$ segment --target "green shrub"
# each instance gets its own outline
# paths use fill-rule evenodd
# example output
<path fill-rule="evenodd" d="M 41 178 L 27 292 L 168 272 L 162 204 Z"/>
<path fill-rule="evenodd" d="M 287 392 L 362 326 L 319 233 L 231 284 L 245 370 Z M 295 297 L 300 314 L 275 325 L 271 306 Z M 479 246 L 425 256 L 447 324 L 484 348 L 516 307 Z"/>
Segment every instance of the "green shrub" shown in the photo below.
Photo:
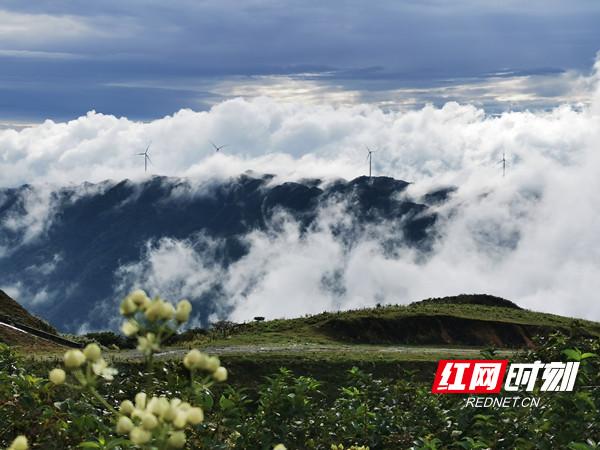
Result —
<path fill-rule="evenodd" d="M 290 449 L 339 450 L 346 449 L 562 449 L 581 450 L 598 448 L 600 429 L 598 414 L 600 406 L 600 369 L 597 356 L 600 350 L 598 340 L 557 333 L 537 340 L 535 349 L 522 352 L 515 358 L 522 361 L 579 361 L 581 365 L 575 392 L 534 392 L 543 401 L 540 408 L 463 408 L 464 396 L 431 395 L 431 380 L 423 382 L 408 376 L 398 379 L 380 379 L 356 367 L 348 372 L 334 395 L 326 395 L 322 384 L 312 377 L 296 376 L 285 368 L 273 368 L 274 373 L 254 390 L 238 389 L 225 385 L 227 373 L 218 359 L 194 350 L 188 352 L 181 363 L 157 361 L 155 356 L 189 316 L 189 305 L 176 308 L 160 299 L 149 300 L 143 292 L 135 292 L 122 303 L 121 311 L 125 317 L 123 331 L 135 342 L 144 359 L 144 364 L 126 363 L 112 368 L 96 344 L 89 344 L 84 351 L 68 350 L 60 368 L 47 361 L 22 360 L 7 345 L 0 345 L 0 447 L 22 448 L 23 440 L 12 441 L 20 435 L 28 436 L 30 447 L 47 450 L 72 448 L 120 449 L 131 448 L 159 449 L 179 447 L 221 449 L 284 449 L 282 442 Z M 494 348 L 483 351 L 485 358 L 494 358 Z"/>

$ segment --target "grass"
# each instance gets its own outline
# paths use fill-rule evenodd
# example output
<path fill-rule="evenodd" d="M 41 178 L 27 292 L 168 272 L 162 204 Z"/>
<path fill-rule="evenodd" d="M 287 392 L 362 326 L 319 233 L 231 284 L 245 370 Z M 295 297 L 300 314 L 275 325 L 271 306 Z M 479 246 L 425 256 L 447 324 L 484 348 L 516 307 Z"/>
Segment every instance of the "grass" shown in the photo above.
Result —
<path fill-rule="evenodd" d="M 221 335 L 213 333 L 192 342 L 199 345 L 272 345 L 360 343 L 369 344 L 415 344 L 480 347 L 487 345 L 499 347 L 521 347 L 529 345 L 529 338 L 537 334 L 546 334 L 559 330 L 568 334 L 577 333 L 592 336 L 600 336 L 600 323 L 522 309 L 516 307 L 496 306 L 473 303 L 455 303 L 449 298 L 438 301 L 426 301 L 404 306 L 397 305 L 338 312 L 326 312 L 316 315 L 292 319 L 278 319 L 261 322 L 246 323 L 231 329 Z M 464 331 L 473 331 L 474 335 L 464 335 Z M 411 333 L 401 331 L 410 327 Z M 478 296 L 472 296 L 474 301 L 478 301 Z M 511 340 L 511 333 L 518 339 Z M 526 335 L 522 340 L 519 334 Z"/>
<path fill-rule="evenodd" d="M 275 372 L 280 367 L 287 367 L 299 374 L 318 376 L 334 381 L 354 365 L 375 373 L 399 375 L 408 368 L 430 378 L 439 359 L 479 358 L 482 350 L 490 347 L 501 348 L 498 357 L 510 358 L 516 350 L 531 346 L 531 339 L 535 334 L 547 335 L 559 330 L 572 335 L 600 336 L 600 323 L 522 309 L 504 300 L 486 296 L 461 296 L 452 298 L 432 299 L 404 306 L 397 305 L 338 312 L 326 312 L 316 315 L 292 319 L 280 319 L 240 324 L 231 324 L 220 332 L 215 331 L 198 333 L 195 338 L 174 343 L 161 359 L 181 359 L 188 349 L 195 347 L 219 356 L 243 384 L 251 384 Z M 123 364 L 135 364 L 142 358 L 136 350 L 108 351 L 111 359 Z M 53 359 L 60 355 L 44 349 L 34 353 L 38 358 Z"/>

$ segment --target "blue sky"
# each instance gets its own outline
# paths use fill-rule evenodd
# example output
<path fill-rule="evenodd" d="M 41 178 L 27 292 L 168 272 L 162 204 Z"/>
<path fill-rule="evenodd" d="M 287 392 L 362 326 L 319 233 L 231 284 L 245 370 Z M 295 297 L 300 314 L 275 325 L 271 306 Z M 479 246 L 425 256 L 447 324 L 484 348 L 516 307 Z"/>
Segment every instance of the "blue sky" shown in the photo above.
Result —
<path fill-rule="evenodd" d="M 411 0 L 370 2 L 348 1 L 191 1 L 42 1 L 0 0 L 0 123 L 37 122 L 47 118 L 63 120 L 77 117 L 90 110 L 147 121 L 186 108 L 203 110 L 234 96 L 252 97 L 261 95 L 312 102 L 346 103 L 368 102 L 392 109 L 411 109 L 429 102 L 439 106 L 450 100 L 476 104 L 493 113 L 508 109 L 547 108 L 566 101 L 579 101 L 572 81 L 589 73 L 600 45 L 600 2 L 590 0 L 566 1 L 474 1 Z"/>
<path fill-rule="evenodd" d="M 292 230 L 280 240 L 252 235 L 249 264 L 230 274 L 233 292 L 245 292 L 244 275 L 256 287 L 253 266 L 268 271 L 248 305 L 253 311 L 279 307 L 291 284 L 302 280 L 295 294 L 326 306 L 328 301 L 320 291 L 324 275 L 346 270 L 348 309 L 377 301 L 371 294 L 384 291 L 397 301 L 471 292 L 489 292 L 509 298 L 528 308 L 599 319 L 600 306 L 590 301 L 600 289 L 599 224 L 600 108 L 600 1 L 427 0 L 376 2 L 300 1 L 296 2 L 208 0 L 133 1 L 0 1 L 0 188 L 29 184 L 37 186 L 23 201 L 24 216 L 1 218 L 8 230 L 25 229 L 27 237 L 42 233 L 57 216 L 52 189 L 81 184 L 81 196 L 95 189 L 82 182 L 144 180 L 156 174 L 190 179 L 199 193 L 214 181 L 250 171 L 275 174 L 280 182 L 307 178 L 350 179 L 367 173 L 366 147 L 378 148 L 372 172 L 412 182 L 410 195 L 417 199 L 424 193 L 448 185 L 460 187 L 450 204 L 439 208 L 448 218 L 434 253 L 426 261 L 414 260 L 409 251 L 390 258 L 377 242 L 363 241 L 349 256 L 326 232 L 328 219 L 340 211 L 325 212 L 323 226 L 307 239 Z M 140 153 L 150 144 L 152 163 L 146 173 Z M 510 163 L 505 178 L 498 163 L 504 154 Z M 515 235 L 521 238 L 516 248 L 504 247 Z M 204 260 L 179 243 L 194 262 Z M 228 146 L 216 154 L 210 141 Z M 0 243 L 0 258 L 12 250 Z M 187 261 L 174 252 L 172 261 Z"/>

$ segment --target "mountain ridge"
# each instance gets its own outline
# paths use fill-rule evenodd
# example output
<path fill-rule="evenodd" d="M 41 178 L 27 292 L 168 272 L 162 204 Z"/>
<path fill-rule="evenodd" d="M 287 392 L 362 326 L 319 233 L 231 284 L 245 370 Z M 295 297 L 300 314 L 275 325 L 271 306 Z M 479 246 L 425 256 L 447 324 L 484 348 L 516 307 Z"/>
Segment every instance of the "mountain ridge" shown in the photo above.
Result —
<path fill-rule="evenodd" d="M 16 287 L 29 308 L 64 331 L 78 331 L 84 322 L 91 329 L 101 329 L 111 325 L 105 315 L 113 311 L 119 286 L 118 269 L 143 259 L 148 244 L 162 239 L 189 240 L 201 235 L 221 243 L 213 263 L 226 268 L 249 252 L 245 236 L 254 231 L 277 232 L 278 218 L 282 213 L 296 224 L 302 232 L 314 227 L 322 210 L 332 203 L 346 205 L 344 220 L 332 225 L 332 233 L 349 243 L 366 228 L 384 222 L 389 225 L 391 238 L 383 244 L 389 250 L 405 247 L 426 251 L 432 242 L 437 215 L 425 205 L 404 196 L 408 182 L 387 177 L 360 177 L 350 181 L 336 180 L 326 183 L 316 180 L 276 183 L 271 175 L 259 176 L 244 174 L 234 178 L 198 184 L 186 179 L 155 176 L 141 182 L 126 180 L 63 188 L 49 193 L 30 185 L 0 191 L 0 246 L 5 248 L 5 257 L 0 256 L 0 271 L 5 274 L 3 285 Z M 207 293 L 193 299 L 199 318 L 224 313 Z M 32 230 L 39 230 L 38 234 L 31 238 Z M 219 289 L 218 279 L 212 292 Z"/>

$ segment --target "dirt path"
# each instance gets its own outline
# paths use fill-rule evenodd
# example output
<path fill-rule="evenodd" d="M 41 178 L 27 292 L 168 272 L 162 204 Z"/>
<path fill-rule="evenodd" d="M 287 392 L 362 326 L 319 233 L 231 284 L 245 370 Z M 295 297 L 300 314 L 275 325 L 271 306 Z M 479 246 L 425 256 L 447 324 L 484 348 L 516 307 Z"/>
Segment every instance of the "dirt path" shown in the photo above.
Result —
<path fill-rule="evenodd" d="M 220 355 L 284 354 L 291 354 L 300 355 L 304 354 L 363 353 L 371 356 L 382 355 L 397 355 L 401 354 L 418 356 L 427 355 L 459 355 L 468 358 L 479 358 L 480 349 L 472 348 L 437 347 L 425 347 L 394 345 L 381 346 L 377 345 L 320 344 L 307 343 L 305 344 L 291 344 L 271 345 L 267 344 L 225 345 L 219 345 L 197 346 L 198 349 L 209 354 Z M 164 351 L 156 355 L 160 358 L 175 359 L 182 357 L 188 352 L 190 348 L 179 348 Z M 124 350 L 112 355 L 120 359 L 142 359 L 141 353 L 136 350 Z M 501 355 L 506 356 L 512 352 L 502 350 Z"/>

